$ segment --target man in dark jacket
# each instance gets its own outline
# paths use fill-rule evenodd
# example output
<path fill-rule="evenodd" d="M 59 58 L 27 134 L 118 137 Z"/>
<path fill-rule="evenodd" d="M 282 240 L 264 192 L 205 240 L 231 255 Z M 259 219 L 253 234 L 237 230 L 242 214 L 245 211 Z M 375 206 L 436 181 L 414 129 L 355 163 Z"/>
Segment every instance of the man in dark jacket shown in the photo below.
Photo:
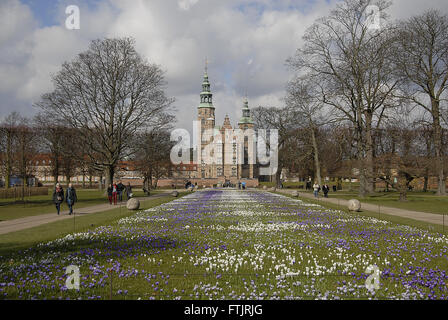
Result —
<path fill-rule="evenodd" d="M 63 189 L 59 183 L 57 183 L 55 189 L 53 193 L 53 202 L 55 203 L 57 211 L 57 214 L 60 215 L 60 208 L 61 204 L 64 200 L 64 193 Z"/>
<path fill-rule="evenodd" d="M 328 198 L 328 194 L 330 190 L 329 186 L 326 184 L 322 187 L 322 189 L 324 193 L 324 197 L 327 198 Z"/>
<path fill-rule="evenodd" d="M 67 190 L 66 191 L 66 201 L 68 205 L 69 209 L 69 214 L 70 216 L 73 212 L 73 207 L 74 205 L 77 201 L 77 196 L 75 188 L 73 187 L 71 183 L 70 183 Z"/>
<path fill-rule="evenodd" d="M 125 187 L 122 182 L 123 181 L 119 181 L 118 185 L 117 183 L 117 188 L 118 198 L 119 202 L 122 202 L 123 200 L 123 192 L 125 188 Z"/>

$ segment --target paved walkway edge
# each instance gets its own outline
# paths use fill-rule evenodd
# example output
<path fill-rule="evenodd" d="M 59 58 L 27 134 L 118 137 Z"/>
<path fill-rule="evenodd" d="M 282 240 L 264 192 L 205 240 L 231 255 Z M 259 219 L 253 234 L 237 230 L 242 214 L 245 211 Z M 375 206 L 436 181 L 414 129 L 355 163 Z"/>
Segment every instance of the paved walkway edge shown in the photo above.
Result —
<path fill-rule="evenodd" d="M 0 235 L 23 230 L 46 224 L 54 222 L 73 218 L 73 215 L 69 215 L 69 210 L 61 211 L 61 214 L 59 216 L 55 213 L 45 214 L 26 217 L 12 220 L 4 221 L 0 222 Z M 83 216 L 89 214 L 102 212 L 110 210 L 121 207 L 126 211 L 126 202 L 121 203 L 123 204 L 117 205 L 103 204 L 87 207 L 77 209 L 76 206 L 74 207 L 75 217 Z M 171 195 L 168 193 L 161 193 L 149 197 L 137 198 L 141 201 L 149 200 L 163 197 Z"/>
<path fill-rule="evenodd" d="M 414 211 L 396 208 L 383 206 L 379 206 L 367 203 L 361 202 L 361 210 L 363 209 L 368 211 L 375 212 L 379 212 L 378 218 L 381 218 L 381 214 L 384 214 L 406 218 L 428 223 L 448 226 L 448 216 L 441 214 L 436 214 L 417 211 Z M 318 201 L 326 202 L 346 207 L 348 206 L 348 200 L 335 198 L 326 198 L 320 197 Z M 299 191 L 299 197 L 311 199 L 315 199 L 314 195 L 307 193 Z M 291 195 L 295 190 L 280 190 L 282 189 L 276 191 L 284 194 Z"/>

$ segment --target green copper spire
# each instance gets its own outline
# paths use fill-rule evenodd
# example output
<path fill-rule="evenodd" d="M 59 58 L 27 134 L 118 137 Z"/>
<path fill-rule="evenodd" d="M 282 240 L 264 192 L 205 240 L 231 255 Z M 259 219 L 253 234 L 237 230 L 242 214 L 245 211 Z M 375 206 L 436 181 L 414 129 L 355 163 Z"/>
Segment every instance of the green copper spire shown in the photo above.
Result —
<path fill-rule="evenodd" d="M 208 76 L 208 62 L 206 58 L 205 70 L 204 77 L 202 85 L 202 91 L 200 95 L 200 100 L 201 100 L 199 108 L 214 108 L 213 104 L 212 99 L 213 96 L 211 92 L 209 79 Z"/>
<path fill-rule="evenodd" d="M 254 124 L 254 122 L 252 118 L 251 117 L 250 110 L 248 105 L 248 101 L 247 96 L 244 100 L 244 103 L 242 111 L 242 117 L 239 122 L 238 124 L 240 125 L 245 124 Z"/>

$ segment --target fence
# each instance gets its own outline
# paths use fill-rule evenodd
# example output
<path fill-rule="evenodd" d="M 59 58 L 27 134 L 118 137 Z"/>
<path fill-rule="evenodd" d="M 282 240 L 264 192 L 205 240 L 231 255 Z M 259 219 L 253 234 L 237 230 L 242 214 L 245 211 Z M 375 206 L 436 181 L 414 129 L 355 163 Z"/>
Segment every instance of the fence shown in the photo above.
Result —
<path fill-rule="evenodd" d="M 15 187 L 13 188 L 5 189 L 0 189 L 0 199 L 22 198 L 22 193 L 24 192 L 25 197 L 41 195 L 48 195 L 48 188 L 46 187 L 24 187 L 26 188 L 19 187 Z"/>

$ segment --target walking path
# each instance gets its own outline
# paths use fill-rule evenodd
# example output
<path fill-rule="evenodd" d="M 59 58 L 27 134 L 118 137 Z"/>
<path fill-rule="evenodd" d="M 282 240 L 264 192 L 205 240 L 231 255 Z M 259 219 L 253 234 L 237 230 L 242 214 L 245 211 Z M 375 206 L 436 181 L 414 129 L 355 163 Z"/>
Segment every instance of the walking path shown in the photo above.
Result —
<path fill-rule="evenodd" d="M 448 218 L 441 214 L 436 214 L 417 211 L 406 210 L 397 208 L 380 206 L 372 204 L 361 202 L 361 209 L 374 212 L 379 212 L 379 215 L 385 214 L 407 218 L 429 223 L 443 225 L 448 225 Z M 326 202 L 347 207 L 348 205 L 348 200 L 333 198 L 325 198 L 319 197 L 319 201 Z M 315 199 L 314 195 L 307 193 L 299 191 L 299 196 L 304 198 Z M 295 191 L 292 190 L 285 190 L 277 189 L 278 192 L 290 195 Z"/>
<path fill-rule="evenodd" d="M 57 213 L 46 214 L 5 221 L 0 222 L 0 235 L 22 230 L 38 226 L 49 223 L 63 220 L 72 218 L 74 217 L 69 215 L 69 210 L 65 211 L 61 211 L 61 213 L 58 217 Z M 126 202 L 124 202 L 119 205 L 114 206 L 108 203 L 82 208 L 76 209 L 75 205 L 74 211 L 76 216 L 80 216 L 88 214 L 102 212 L 116 208 L 120 207 L 120 206 L 126 210 Z M 170 193 L 162 193 L 147 197 L 136 198 L 141 201 L 142 201 L 164 197 L 170 195 Z"/>

